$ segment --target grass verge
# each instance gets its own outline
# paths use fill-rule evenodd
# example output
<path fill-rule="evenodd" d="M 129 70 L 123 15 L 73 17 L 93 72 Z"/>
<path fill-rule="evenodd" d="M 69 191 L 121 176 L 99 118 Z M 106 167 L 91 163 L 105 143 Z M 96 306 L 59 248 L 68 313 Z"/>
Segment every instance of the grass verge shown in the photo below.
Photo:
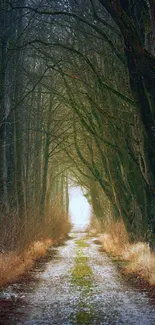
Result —
<path fill-rule="evenodd" d="M 50 246 L 60 242 L 65 238 L 70 230 L 70 225 L 68 216 L 55 204 L 54 206 L 50 207 L 46 207 L 45 213 L 44 220 L 38 218 L 37 214 L 29 214 L 26 225 L 23 218 L 23 225 L 17 222 L 17 217 L 14 213 L 11 218 L 5 218 L 5 219 L 0 230 L 0 287 L 5 286 L 17 280 L 27 270 L 32 267 L 35 261 L 39 258 L 45 255 L 47 250 Z"/>
<path fill-rule="evenodd" d="M 46 254 L 48 248 L 53 244 L 52 240 L 47 240 L 43 242 L 36 242 L 32 244 L 29 248 L 21 253 L 15 252 L 0 254 L 0 287 L 3 287 L 15 281 L 24 273 L 34 265 L 35 261 Z"/>
<path fill-rule="evenodd" d="M 107 233 L 102 234 L 99 236 L 99 240 L 102 246 L 102 250 L 107 252 L 111 256 L 113 260 L 120 268 L 123 274 L 130 278 L 137 279 L 137 287 L 139 281 L 141 287 L 146 286 L 152 288 L 155 296 L 155 253 L 151 252 L 148 244 L 146 243 L 140 242 L 132 244 L 129 244 L 128 237 L 127 233 L 123 224 L 118 222 L 113 224 Z"/>

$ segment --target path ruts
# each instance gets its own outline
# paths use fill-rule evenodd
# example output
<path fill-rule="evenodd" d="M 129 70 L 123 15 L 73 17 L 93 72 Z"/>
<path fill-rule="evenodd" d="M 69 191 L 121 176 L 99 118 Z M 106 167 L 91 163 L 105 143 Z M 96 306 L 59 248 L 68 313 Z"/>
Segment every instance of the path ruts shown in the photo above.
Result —
<path fill-rule="evenodd" d="M 0 325 L 11 325 L 92 325 L 123 325 L 155 325 L 155 306 L 151 302 L 145 293 L 141 293 L 124 282 L 115 265 L 105 253 L 99 252 L 98 247 L 94 242 L 94 239 L 87 238 L 85 234 L 72 234 L 73 238 L 67 241 L 65 245 L 55 248 L 51 248 L 48 252 L 47 256 L 36 264 L 36 268 L 27 273 L 21 281 L 13 284 L 0 293 Z"/>

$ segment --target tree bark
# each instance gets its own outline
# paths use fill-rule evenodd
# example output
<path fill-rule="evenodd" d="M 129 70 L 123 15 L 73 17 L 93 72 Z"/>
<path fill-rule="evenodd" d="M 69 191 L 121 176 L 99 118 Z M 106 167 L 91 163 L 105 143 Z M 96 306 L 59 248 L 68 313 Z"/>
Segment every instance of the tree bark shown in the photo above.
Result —
<path fill-rule="evenodd" d="M 50 137 L 50 132 L 52 113 L 52 94 L 50 94 L 49 105 L 48 104 L 47 121 L 47 125 L 45 139 L 44 159 L 43 176 L 42 183 L 42 187 L 40 205 L 40 217 L 43 218 L 44 214 L 45 201 L 46 197 L 47 183 L 48 167 L 49 161 L 49 155 Z"/>
<path fill-rule="evenodd" d="M 152 40 L 153 46 L 152 51 L 154 55 L 155 53 L 155 0 L 149 0 L 150 10 L 151 25 L 152 27 Z"/>

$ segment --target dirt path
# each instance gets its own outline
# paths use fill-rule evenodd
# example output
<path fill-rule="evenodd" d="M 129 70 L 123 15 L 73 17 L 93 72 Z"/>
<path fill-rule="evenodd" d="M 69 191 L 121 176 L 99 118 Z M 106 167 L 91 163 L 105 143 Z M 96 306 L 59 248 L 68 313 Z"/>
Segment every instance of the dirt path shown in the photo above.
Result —
<path fill-rule="evenodd" d="M 93 243 L 93 239 L 87 239 L 84 235 L 76 234 L 76 237 L 67 241 L 65 246 L 50 249 L 46 258 L 37 263 L 36 268 L 30 271 L 24 280 L 10 286 L 2 292 L 0 292 L 0 324 L 9 325 L 15 325 L 19 324 L 30 325 L 77 325 L 84 324 L 97 325 L 101 324 L 108 325 L 155 325 L 155 307 L 147 297 L 147 295 L 138 291 L 125 283 L 118 271 L 116 267 L 107 255 L 98 251 L 98 246 Z"/>

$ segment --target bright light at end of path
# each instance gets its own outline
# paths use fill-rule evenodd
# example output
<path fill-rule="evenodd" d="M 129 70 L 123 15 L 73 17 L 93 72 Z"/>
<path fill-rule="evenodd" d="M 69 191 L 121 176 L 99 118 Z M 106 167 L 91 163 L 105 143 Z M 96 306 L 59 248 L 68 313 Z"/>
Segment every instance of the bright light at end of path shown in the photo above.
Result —
<path fill-rule="evenodd" d="M 70 187 L 69 190 L 69 210 L 71 222 L 74 226 L 79 226 L 83 227 L 88 225 L 90 220 L 91 208 L 87 200 L 83 194 L 80 187 Z"/>

